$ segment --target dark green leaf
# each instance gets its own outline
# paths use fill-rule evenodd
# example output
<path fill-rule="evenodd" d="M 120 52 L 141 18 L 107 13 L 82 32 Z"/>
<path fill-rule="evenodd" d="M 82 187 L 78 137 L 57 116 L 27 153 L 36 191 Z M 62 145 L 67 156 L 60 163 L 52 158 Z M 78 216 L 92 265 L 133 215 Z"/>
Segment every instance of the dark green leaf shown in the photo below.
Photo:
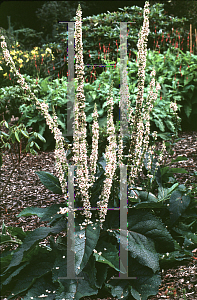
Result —
<path fill-rule="evenodd" d="M 179 191 L 173 191 L 173 192 L 170 199 L 168 208 L 170 212 L 170 216 L 171 224 L 174 224 L 182 214 L 189 205 L 190 203 L 190 198 L 187 194 L 187 196 L 185 196 Z"/>
<path fill-rule="evenodd" d="M 19 132 L 15 131 L 15 136 L 18 142 L 20 143 L 20 139 L 19 138 L 18 133 Z"/>
<path fill-rule="evenodd" d="M 62 194 L 62 192 L 59 180 L 58 178 L 48 172 L 40 171 L 36 172 L 35 172 L 38 176 L 40 180 L 44 185 L 45 187 L 51 191 L 56 194 Z"/>
<path fill-rule="evenodd" d="M 32 207 L 28 207 L 26 208 L 17 215 L 17 217 L 26 217 L 34 215 L 36 215 L 40 218 L 42 218 L 42 217 L 44 214 L 47 208 Z"/>

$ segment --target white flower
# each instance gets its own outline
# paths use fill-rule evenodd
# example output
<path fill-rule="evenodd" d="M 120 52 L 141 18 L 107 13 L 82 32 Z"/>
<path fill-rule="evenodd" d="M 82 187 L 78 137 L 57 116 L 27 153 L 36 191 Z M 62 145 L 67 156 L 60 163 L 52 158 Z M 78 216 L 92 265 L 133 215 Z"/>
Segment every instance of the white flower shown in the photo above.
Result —
<path fill-rule="evenodd" d="M 76 14 L 75 30 L 76 62 L 76 77 L 77 88 L 76 99 L 74 109 L 74 127 L 73 143 L 74 163 L 79 166 L 76 171 L 76 181 L 81 194 L 84 209 L 85 221 L 82 225 L 86 226 L 92 223 L 90 220 L 92 215 L 90 209 L 91 207 L 89 189 L 95 181 L 94 177 L 96 170 L 96 162 L 98 158 L 98 150 L 99 128 L 97 119 L 98 115 L 96 105 L 92 114 L 93 120 L 92 130 L 93 134 L 92 143 L 92 152 L 90 158 L 90 168 L 88 167 L 87 160 L 86 137 L 86 116 L 84 111 L 85 107 L 84 82 L 84 69 L 83 54 L 81 10 L 79 4 Z M 148 149 L 150 129 L 149 112 L 153 106 L 153 102 L 157 97 L 157 91 L 161 88 L 157 82 L 156 93 L 152 93 L 155 85 L 155 78 L 152 79 L 150 85 L 150 91 L 146 102 L 148 109 L 142 110 L 145 74 L 147 47 L 147 37 L 149 33 L 149 21 L 148 16 L 150 12 L 148 2 L 146 2 L 144 9 L 144 20 L 142 28 L 139 35 L 138 45 L 138 63 L 139 67 L 138 72 L 139 79 L 138 84 L 138 93 L 136 103 L 135 115 L 132 118 L 132 108 L 129 113 L 130 122 L 135 130 L 132 136 L 128 164 L 132 166 L 129 181 L 132 183 L 140 170 L 144 154 Z M 18 82 L 24 91 L 30 93 L 32 99 L 40 110 L 46 120 L 46 122 L 54 135 L 56 143 L 55 152 L 55 165 L 64 198 L 68 201 L 67 186 L 67 182 L 63 176 L 68 170 L 68 164 L 64 147 L 64 140 L 61 132 L 58 127 L 56 113 L 51 117 L 48 110 L 50 106 L 45 101 L 41 102 L 30 90 L 23 77 L 16 69 L 15 65 L 7 49 L 7 45 L 3 36 L 0 37 L 4 40 L 0 43 L 3 50 L 4 58 L 18 77 Z M 112 112 L 114 103 L 112 95 L 112 87 L 107 100 L 108 109 L 107 114 L 107 124 L 108 144 L 105 151 L 105 157 L 107 162 L 105 172 L 106 177 L 101 194 L 97 203 L 99 210 L 100 223 L 103 223 L 108 210 L 108 203 L 115 172 L 117 167 L 116 150 L 118 148 L 118 163 L 122 164 L 123 143 L 120 138 L 119 148 L 116 143 L 115 129 Z M 121 95 L 128 105 L 128 100 L 127 73 L 124 69 L 123 84 L 124 88 Z M 68 207 L 60 208 L 59 214 L 65 214 L 73 207 Z M 45 52 L 53 53 L 50 48 L 46 48 Z M 155 76 L 154 68 L 150 76 Z M 175 110 L 176 104 L 170 106 Z M 147 121 L 146 128 L 143 121 Z M 156 131 L 153 135 L 156 139 Z M 84 235 L 79 235 L 80 238 L 84 237 Z M 84 228 L 80 225 L 81 230 Z M 143 146 L 143 154 L 141 150 Z M 101 229 L 103 224 L 100 224 Z"/>
<path fill-rule="evenodd" d="M 170 108 L 173 109 L 174 112 L 176 112 L 178 108 L 177 104 L 172 102 L 171 101 Z"/>
<path fill-rule="evenodd" d="M 84 237 L 86 235 L 84 234 L 79 234 L 79 237 L 80 239 Z"/>

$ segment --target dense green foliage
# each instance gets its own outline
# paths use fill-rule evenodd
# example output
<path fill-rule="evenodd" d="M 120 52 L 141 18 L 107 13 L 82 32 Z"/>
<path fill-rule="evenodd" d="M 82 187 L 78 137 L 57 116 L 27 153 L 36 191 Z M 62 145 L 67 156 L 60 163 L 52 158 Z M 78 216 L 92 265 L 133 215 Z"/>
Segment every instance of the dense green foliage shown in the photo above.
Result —
<path fill-rule="evenodd" d="M 162 164 L 156 169 L 157 159 L 147 152 L 143 161 L 143 172 L 147 176 L 149 158 L 151 162 L 151 180 L 148 176 L 140 186 L 134 186 L 128 195 L 128 276 L 137 278 L 128 280 L 111 279 L 112 276 L 118 277 L 119 272 L 126 274 L 119 266 L 119 243 L 127 250 L 127 233 L 120 237 L 119 211 L 108 210 L 102 232 L 97 222 L 98 212 L 93 210 L 92 224 L 88 224 L 84 229 L 79 228 L 85 218 L 76 210 L 75 215 L 75 236 L 73 240 L 75 255 L 75 274 L 85 279 L 65 279 L 69 272 L 69 267 L 67 263 L 68 252 L 66 231 L 68 226 L 65 215 L 59 214 L 60 207 L 67 207 L 67 203 L 52 205 L 46 208 L 32 207 L 25 208 L 17 217 L 37 215 L 41 220 L 47 222 L 47 226 L 24 232 L 21 228 L 2 225 L 1 244 L 11 245 L 1 255 L 1 294 L 11 299 L 21 296 L 25 299 L 39 299 L 48 296 L 48 299 L 80 299 L 85 296 L 96 295 L 99 290 L 106 290 L 114 297 L 127 299 L 146 300 L 149 296 L 157 293 L 161 282 L 160 269 L 166 268 L 175 263 L 184 261 L 192 256 L 192 250 L 197 247 L 197 213 L 196 208 L 197 202 L 190 190 L 176 182 L 173 173 L 186 173 L 186 169 L 170 167 Z M 156 81 L 162 85 L 161 93 L 158 97 L 150 114 L 151 128 L 150 139 L 153 130 L 157 129 L 161 138 L 165 139 L 177 129 L 177 124 L 170 109 L 171 100 L 177 102 L 181 119 L 191 120 L 197 113 L 195 93 L 196 71 L 196 56 L 171 48 L 168 42 L 162 50 L 163 54 L 149 49 L 147 56 L 144 95 L 145 100 L 149 92 L 150 74 L 154 65 L 156 73 Z M 44 45 L 42 49 L 27 53 L 25 49 L 14 54 L 17 68 L 21 67 L 21 73 L 39 101 L 46 100 L 49 105 L 49 114 L 55 108 L 58 118 L 57 122 L 66 137 L 67 109 L 67 81 L 65 76 L 58 80 L 59 65 L 66 65 L 64 54 L 66 35 L 62 30 L 56 37 L 54 44 Z M 19 142 L 23 138 L 27 139 L 26 150 L 30 151 L 35 145 L 39 150 L 39 143 L 43 150 L 55 147 L 54 139 L 43 116 L 31 101 L 28 93 L 22 94 L 12 73 L 9 78 L 5 76 L 0 91 L 0 114 L 4 113 L 8 134 L 0 132 L 0 136 L 8 140 L 7 145 Z M 114 84 L 113 90 L 114 104 L 114 121 L 118 134 L 119 108 L 119 58 L 116 68 L 106 67 L 105 72 L 96 74 L 94 82 L 84 84 L 84 92 L 86 100 L 85 110 L 87 126 L 88 155 L 90 154 L 92 115 L 95 101 L 98 109 L 100 130 L 98 158 L 94 184 L 91 188 L 91 207 L 96 207 L 106 178 L 105 172 L 107 163 L 104 153 L 107 143 L 106 125 L 107 117 L 107 99 L 112 80 Z M 84 60 L 88 63 L 96 63 L 98 54 L 93 37 L 102 39 L 103 44 L 111 42 L 113 55 L 116 51 L 115 40 L 119 34 L 119 24 L 112 24 L 113 19 L 119 22 L 136 19 L 136 26 L 128 37 L 128 44 L 133 56 L 128 63 L 128 82 L 131 106 L 135 109 L 137 90 L 137 76 L 138 66 L 135 60 L 138 28 L 143 18 L 141 9 L 129 7 L 119 13 L 100 15 L 89 18 L 90 24 L 83 23 L 83 30 L 91 33 L 84 36 Z M 122 197 L 120 189 L 120 167 L 117 167 L 110 194 L 108 208 L 120 207 Z M 61 195 L 62 191 L 59 178 L 47 172 L 41 171 L 36 173 L 45 187 L 54 193 Z M 160 15 L 160 5 L 154 5 L 150 15 L 151 32 L 155 31 L 153 23 L 159 20 L 159 27 L 164 28 L 167 39 L 166 25 L 171 26 L 166 20 L 162 21 Z M 18 126 L 9 128 L 8 123 L 13 115 L 19 118 Z M 126 136 L 123 141 L 123 154 L 129 154 L 129 140 Z M 75 209 L 82 207 L 81 197 L 79 193 L 75 198 Z M 1 78 L 9 70 L 2 60 Z M 30 60 L 38 51 L 40 56 L 38 60 Z M 73 157 L 73 153 L 66 149 L 67 158 Z M 113 58 L 111 56 L 101 61 L 109 63 Z M 154 33 L 150 33 L 150 41 L 153 46 Z M 172 162 L 188 159 L 179 156 Z M 49 244 L 43 244 L 42 241 L 49 236 Z M 17 250 L 12 249 L 12 244 L 18 244 Z M 52 53 L 47 55 L 47 48 L 52 48 Z M 63 175 L 68 182 L 68 172 Z M 65 142 L 72 142 L 72 136 L 69 141 L 65 136 Z M 182 90 L 178 91 L 177 80 Z M 74 177 L 76 177 L 76 166 L 74 166 Z M 0 167 L 3 159 L 0 154 Z M 35 131 L 28 134 L 27 129 Z M 124 165 L 128 159 L 124 156 Z M 59 238 L 53 238 L 59 233 Z M 62 43 L 57 42 L 61 38 Z M 90 51 L 92 56 L 88 58 Z M 180 73 L 180 63 L 182 75 Z"/>
<path fill-rule="evenodd" d="M 196 228 L 196 221 L 197 213 L 194 209 L 197 203 L 185 186 L 176 183 L 168 187 L 170 179 L 172 183 L 172 170 L 166 170 L 165 166 L 161 166 L 155 175 L 158 191 L 157 197 L 150 191 L 137 187 L 131 193 L 128 197 L 129 201 L 128 216 L 128 276 L 138 278 L 121 281 L 117 279 L 108 281 L 113 276 L 118 277 L 119 267 L 119 258 L 118 254 L 119 244 L 119 211 L 108 211 L 104 225 L 104 230 L 100 233 L 100 227 L 96 223 L 97 213 L 93 213 L 92 224 L 87 225 L 84 230 L 80 230 L 79 224 L 83 222 L 83 217 L 76 211 L 75 224 L 75 268 L 76 274 L 85 279 L 58 279 L 67 275 L 67 236 L 59 236 L 56 241 L 52 236 L 67 230 L 67 224 L 64 215 L 58 215 L 59 208 L 68 205 L 56 204 L 46 208 L 27 207 L 16 217 L 36 215 L 48 223 L 48 227 L 41 227 L 33 231 L 24 231 L 20 228 L 2 226 L 1 243 L 14 243 L 20 246 L 15 250 L 5 251 L 1 256 L 1 295 L 7 294 L 11 288 L 12 293 L 7 299 L 14 299 L 19 295 L 27 299 L 31 297 L 38 299 L 47 295 L 51 299 L 73 298 L 78 300 L 85 296 L 96 295 L 99 289 L 104 289 L 113 296 L 121 299 L 121 294 L 126 299 L 141 299 L 146 300 L 148 296 L 156 294 L 161 281 L 159 270 L 171 266 L 176 262 L 181 262 L 192 256 L 192 251 L 197 245 Z M 97 163 L 97 180 L 92 188 L 91 205 L 95 205 L 98 199 L 103 182 L 106 162 L 103 156 Z M 47 172 L 36 172 L 42 183 L 54 193 L 62 194 L 59 179 Z M 112 188 L 114 192 L 110 195 L 109 208 L 119 206 L 120 192 L 118 184 L 115 180 Z M 50 246 L 40 242 L 50 235 Z M 123 247 L 126 243 L 126 234 L 124 239 L 120 241 Z M 76 198 L 76 208 L 80 203 L 80 199 Z M 154 163 L 151 171 L 154 175 Z M 182 169 L 173 171 L 186 172 Z M 144 165 L 148 164 L 145 158 Z M 132 198 L 134 193 L 137 199 Z M 85 234 L 81 239 L 80 234 Z"/>
<path fill-rule="evenodd" d="M 195 120 L 197 112 L 196 87 L 197 74 L 196 67 L 196 61 L 197 59 L 195 55 L 185 54 L 179 50 L 179 58 L 168 50 L 165 56 L 165 63 L 163 54 L 148 52 L 146 66 L 146 76 L 144 92 L 145 100 L 149 92 L 150 74 L 153 64 L 156 71 L 156 79 L 161 85 L 161 96 L 158 97 L 150 114 L 151 127 L 151 131 L 156 129 L 159 133 L 170 132 L 175 132 L 176 120 L 173 116 L 173 112 L 170 108 L 170 103 L 176 101 L 179 109 L 179 116 L 181 119 L 181 127 L 185 127 L 190 125 L 190 129 L 195 129 Z M 44 118 L 39 111 L 37 111 L 36 106 L 29 101 L 29 96 L 23 94 L 18 86 L 0 88 L 0 113 L 4 112 L 5 119 L 9 122 L 12 116 L 19 117 L 19 121 L 25 124 L 27 128 L 30 127 L 46 138 L 47 136 L 47 143 L 43 144 L 39 142 L 39 144 L 45 151 L 49 146 L 52 150 L 54 146 L 54 139 L 45 122 Z M 84 91 L 86 99 L 86 104 L 85 113 L 86 113 L 88 144 L 91 145 L 91 126 L 93 121 L 92 116 L 95 101 L 97 105 L 99 117 L 99 128 L 106 127 L 107 121 L 107 116 L 106 101 L 111 79 L 113 78 L 114 82 L 113 94 L 115 99 L 114 112 L 114 121 L 116 124 L 119 120 L 119 61 L 115 69 L 109 67 L 92 83 L 84 83 Z M 49 105 L 49 112 L 52 113 L 52 105 L 57 111 L 58 121 L 64 136 L 67 132 L 66 128 L 67 120 L 67 78 L 63 77 L 61 80 L 57 79 L 50 82 L 48 78 L 33 79 L 29 76 L 24 76 L 27 82 L 33 90 L 38 99 L 46 99 Z M 128 83 L 131 103 L 134 110 L 137 94 L 137 69 L 138 69 L 136 61 L 132 62 L 128 61 Z M 181 71 L 182 77 L 180 74 L 180 61 L 182 66 Z M 75 83 L 75 91 L 76 89 L 76 81 Z M 176 75 L 176 80 L 173 79 Z"/>
<path fill-rule="evenodd" d="M 195 119 L 197 114 L 196 89 L 196 55 L 184 53 L 180 50 L 171 48 L 175 42 L 180 41 L 175 33 L 176 27 L 180 28 L 180 36 L 184 37 L 184 21 L 177 18 L 170 18 L 163 13 L 162 4 L 156 3 L 151 7 L 150 20 L 150 31 L 148 45 L 149 49 L 147 57 L 145 91 L 144 96 L 146 97 L 150 80 L 150 72 L 154 64 L 156 72 L 156 80 L 161 84 L 162 89 L 151 113 L 151 129 L 162 133 L 166 131 L 174 132 L 174 127 L 176 123 L 172 116 L 172 112 L 169 108 L 170 102 L 176 100 L 179 108 L 178 114 L 181 119 L 181 126 L 183 130 L 189 129 L 196 130 L 196 124 Z M 21 74 L 25 75 L 26 80 L 38 98 L 42 99 L 45 97 L 52 113 L 52 105 L 55 105 L 61 128 L 64 135 L 67 119 L 67 84 L 66 77 L 62 77 L 61 84 L 56 78 L 51 83 L 47 81 L 58 77 L 58 71 L 62 75 L 67 73 L 67 64 L 65 59 L 68 34 L 64 24 L 58 24 L 54 42 L 43 46 L 43 50 L 39 48 L 32 53 L 24 50 L 17 53 L 16 67 L 20 67 Z M 113 62 L 119 61 L 114 57 L 118 56 L 116 42 L 119 38 L 120 30 L 120 24 L 112 22 L 135 21 L 129 29 L 128 40 L 129 57 L 128 68 L 128 76 L 130 99 L 133 106 L 136 100 L 137 88 L 137 63 L 135 59 L 137 52 L 136 48 L 138 32 L 143 19 L 142 9 L 138 7 L 127 7 L 115 13 L 102 14 L 83 19 L 84 61 L 88 64 L 99 64 L 101 55 L 101 47 L 110 44 L 110 52 L 105 59 L 102 52 L 102 63 L 109 63 L 113 57 Z M 27 101 L 28 97 L 24 95 L 16 84 L 13 74 L 6 78 L 3 74 L 8 71 L 8 67 L 2 62 L 3 69 L 0 74 L 4 88 L 0 90 L 0 115 L 4 113 L 5 120 L 9 121 L 13 114 L 20 119 L 18 123 L 22 122 L 45 137 L 49 137 L 46 144 L 37 141 L 42 150 L 54 149 L 54 140 L 45 123 L 44 119 L 32 104 Z M 93 83 L 85 83 L 84 88 L 86 99 L 86 107 L 88 144 L 90 145 L 93 106 L 96 100 L 98 108 L 100 127 L 106 127 L 106 112 L 105 108 L 106 96 L 109 89 L 110 81 L 113 77 L 115 84 L 113 91 L 115 100 L 114 113 L 114 123 L 119 121 L 119 71 L 117 63 L 116 68 L 110 67 L 105 68 L 105 72 L 101 73 L 101 68 L 95 66 L 96 76 Z M 160 37 L 163 41 L 158 52 L 153 50 L 153 40 Z M 85 78 L 90 79 L 90 70 L 88 66 L 85 70 Z M 159 24 L 160 33 L 155 34 L 155 27 Z M 171 34 L 166 34 L 172 26 L 172 20 L 174 29 Z M 48 47 L 52 50 L 51 54 L 46 52 Z M 16 35 L 18 31 L 12 31 Z M 90 32 L 87 36 L 85 32 Z M 99 39 L 103 43 L 98 43 Z M 13 80 L 13 88 L 11 83 Z"/>

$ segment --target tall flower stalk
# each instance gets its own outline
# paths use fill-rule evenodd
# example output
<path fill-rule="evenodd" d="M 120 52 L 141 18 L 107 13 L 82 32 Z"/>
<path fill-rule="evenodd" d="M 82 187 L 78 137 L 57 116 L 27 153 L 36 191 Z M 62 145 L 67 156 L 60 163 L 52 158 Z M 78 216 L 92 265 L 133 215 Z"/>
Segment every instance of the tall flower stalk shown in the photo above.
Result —
<path fill-rule="evenodd" d="M 113 97 L 111 97 L 112 93 L 113 86 L 113 82 L 112 80 L 110 87 L 110 95 L 107 102 L 107 107 L 109 107 L 108 111 L 107 120 L 107 132 L 108 136 L 109 144 L 106 148 L 105 154 L 107 165 L 106 163 L 105 173 L 106 179 L 104 180 L 104 184 L 102 192 L 100 196 L 101 200 L 97 202 L 97 206 L 98 205 L 100 209 L 99 214 L 100 218 L 100 222 L 105 222 L 105 217 L 107 213 L 108 203 L 111 191 L 113 177 L 116 169 L 116 146 L 117 148 L 115 133 L 115 129 L 113 119 Z M 102 223 L 100 225 L 101 229 L 102 227 Z"/>
<path fill-rule="evenodd" d="M 98 133 L 99 129 L 97 120 L 98 114 L 96 110 L 96 103 L 95 105 L 95 109 L 93 114 L 94 122 L 92 129 L 93 130 L 92 153 L 90 158 L 91 166 L 89 171 L 87 164 L 86 134 L 86 117 L 84 112 L 85 104 L 85 99 L 83 87 L 84 83 L 84 77 L 83 79 L 84 71 L 83 53 L 82 38 L 82 27 L 81 18 L 82 12 L 81 12 L 80 3 L 77 10 L 76 26 L 75 28 L 76 62 L 77 86 L 77 93 L 75 99 L 75 129 L 73 137 L 74 142 L 73 143 L 74 161 L 77 166 L 77 182 L 80 189 L 81 193 L 85 217 L 86 215 L 85 223 L 90 223 L 90 219 L 92 215 L 89 209 L 91 208 L 89 192 L 89 187 L 92 186 L 94 180 L 93 175 L 96 171 L 96 162 L 98 158 L 98 140 L 99 136 Z M 109 197 L 111 192 L 112 180 L 116 166 L 116 141 L 114 137 L 115 130 L 113 122 L 113 113 L 112 115 L 113 99 L 111 96 L 113 86 L 113 82 L 111 83 L 109 99 L 107 103 L 109 106 L 107 126 L 107 131 L 109 135 L 109 146 L 107 146 L 105 154 L 107 163 L 105 173 L 106 178 L 104 184 L 102 192 L 100 196 L 101 200 L 96 203 L 100 209 L 99 214 L 101 222 L 104 222 L 107 211 Z M 102 223 L 99 225 L 102 229 Z"/>
<path fill-rule="evenodd" d="M 150 84 L 150 91 L 145 105 L 143 108 L 143 96 L 144 92 L 145 72 L 146 65 L 147 47 L 147 39 L 149 32 L 149 21 L 148 17 L 150 12 L 149 8 L 149 2 L 146 2 L 144 9 L 144 19 L 142 29 L 140 30 L 138 44 L 137 43 L 138 51 L 138 77 L 139 75 L 138 84 L 138 92 L 136 101 L 136 105 L 135 114 L 132 119 L 132 133 L 130 142 L 130 146 L 128 158 L 128 164 L 130 171 L 130 175 L 129 179 L 130 187 L 134 184 L 134 180 L 142 169 L 142 165 L 143 159 L 145 154 L 148 149 L 149 142 L 150 126 L 150 122 L 149 113 L 153 107 L 153 103 L 157 97 L 157 91 L 162 88 L 160 86 L 157 82 L 156 93 L 153 93 L 153 88 L 155 85 L 155 79 L 153 78 Z M 155 75 L 155 71 L 153 69 L 151 76 Z M 144 120 L 146 124 L 146 128 L 144 128 Z M 156 137 L 156 131 L 154 136 Z M 149 149 L 151 152 L 153 150 Z"/>
<path fill-rule="evenodd" d="M 74 155 L 73 159 L 76 167 L 76 180 L 83 203 L 85 219 L 84 225 L 92 222 L 90 220 L 92 215 L 91 210 L 89 189 L 93 184 L 95 179 L 94 175 L 96 172 L 96 164 L 98 157 L 98 150 L 99 128 L 97 119 L 98 115 L 95 103 L 93 118 L 93 124 L 92 129 L 93 133 L 92 146 L 92 152 L 90 158 L 90 169 L 87 163 L 86 121 L 85 110 L 84 81 L 84 72 L 82 34 L 81 8 L 79 4 L 76 14 L 77 14 L 75 30 L 76 60 L 77 92 L 75 97 L 74 114 L 75 118 L 74 120 L 73 151 Z M 132 179 L 136 177 L 143 159 L 145 151 L 148 149 L 150 128 L 149 113 L 153 106 L 153 102 L 157 97 L 157 92 L 160 87 L 158 83 L 154 94 L 153 89 L 155 82 L 153 78 L 150 84 L 150 92 L 145 107 L 142 107 L 143 99 L 144 84 L 146 60 L 146 42 L 149 30 L 149 23 L 148 19 L 149 9 L 148 10 L 149 3 L 146 1 L 144 11 L 144 22 L 138 43 L 139 55 L 139 71 L 138 94 L 136 104 L 135 116 L 132 116 L 133 111 L 130 107 L 128 96 L 128 89 L 125 91 L 127 79 L 125 69 L 123 73 L 123 95 L 126 97 L 129 110 L 130 133 L 132 131 L 130 148 L 129 165 L 131 165 L 130 183 L 133 183 Z M 55 111 L 53 111 L 53 118 L 49 115 L 47 103 L 38 101 L 35 95 L 31 92 L 22 75 L 17 71 L 6 45 L 4 36 L 2 36 L 3 41 L 1 45 L 5 59 L 18 77 L 23 90 L 30 91 L 30 98 L 36 101 L 37 108 L 41 110 L 46 120 L 47 124 L 53 133 L 56 141 L 55 155 L 56 163 L 56 168 L 65 200 L 68 201 L 67 184 L 65 177 L 65 173 L 67 174 L 68 168 L 68 164 L 63 146 L 64 140 L 58 126 Z M 109 198 L 111 191 L 112 183 L 117 164 L 116 155 L 116 144 L 115 129 L 113 121 L 113 99 L 112 95 L 113 81 L 111 82 L 109 97 L 107 100 L 108 111 L 107 116 L 107 129 L 109 145 L 106 147 L 105 156 L 107 162 L 105 172 L 106 177 L 100 197 L 100 201 L 96 202 L 99 208 L 100 224 L 101 229 L 106 216 Z M 120 133 L 119 138 L 119 149 L 118 154 L 120 166 L 122 163 L 122 156 L 123 148 L 122 137 Z M 60 209 L 60 213 L 65 213 L 72 208 L 71 203 L 68 203 L 69 208 L 64 209 Z M 143 120 L 147 121 L 144 136 L 144 125 Z M 150 76 L 155 75 L 154 69 Z M 156 132 L 154 136 L 156 140 Z"/>
<path fill-rule="evenodd" d="M 68 164 L 66 156 L 63 145 L 64 141 L 64 139 L 61 132 L 58 127 L 57 122 L 57 117 L 54 110 L 53 115 L 53 119 L 50 115 L 48 111 L 48 105 L 45 101 L 41 102 L 37 100 L 36 96 L 31 91 L 29 87 L 25 82 L 25 80 L 21 74 L 20 74 L 16 68 L 14 63 L 7 49 L 7 45 L 5 41 L 5 37 L 1 35 L 1 39 L 3 39 L 3 42 L 1 42 L 1 46 L 3 50 L 3 53 L 5 60 L 7 63 L 6 65 L 10 64 L 10 69 L 14 71 L 14 76 L 16 76 L 19 78 L 17 81 L 25 92 L 29 92 L 31 100 L 35 101 L 37 106 L 35 108 L 40 109 L 46 120 L 46 122 L 49 127 L 54 134 L 54 135 L 56 142 L 55 156 L 56 162 L 56 168 L 65 200 L 68 200 L 67 189 L 67 182 L 64 177 L 64 173 L 67 173 L 68 168 Z"/>
<path fill-rule="evenodd" d="M 82 14 L 80 4 L 79 5 L 76 13 L 75 34 L 76 60 L 75 66 L 77 77 L 77 91 L 75 99 L 75 106 L 74 110 L 75 122 L 73 138 L 73 147 L 74 157 L 73 159 L 77 168 L 76 174 L 77 176 L 76 180 L 77 184 L 80 189 L 84 210 L 84 214 L 86 218 L 84 223 L 89 223 L 92 215 L 91 211 L 90 197 L 88 191 L 90 185 L 91 187 L 92 175 L 90 181 L 90 176 L 87 163 L 87 153 L 86 130 L 86 116 L 84 111 L 85 107 L 84 84 L 84 66 L 83 57 L 82 34 L 81 16 Z M 94 149 L 92 149 L 94 154 L 91 158 L 92 164 L 95 156 L 95 160 L 98 155 L 98 148 L 96 151 L 95 147 L 98 142 L 98 133 L 96 139 L 96 141 L 94 136 Z M 93 116 L 97 116 L 97 112 L 95 111 Z"/>

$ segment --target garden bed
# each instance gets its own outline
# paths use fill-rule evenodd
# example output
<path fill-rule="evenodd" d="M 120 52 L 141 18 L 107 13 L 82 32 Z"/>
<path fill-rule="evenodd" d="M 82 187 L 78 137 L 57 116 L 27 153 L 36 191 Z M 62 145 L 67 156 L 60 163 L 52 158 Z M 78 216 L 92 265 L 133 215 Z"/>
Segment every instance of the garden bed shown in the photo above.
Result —
<path fill-rule="evenodd" d="M 37 171 L 46 171 L 57 176 L 54 166 L 55 160 L 53 151 L 46 152 L 38 151 L 37 157 L 29 154 L 21 161 L 21 165 L 19 169 L 15 170 L 0 202 L 1 215 L 0 226 L 4 220 L 6 226 L 20 227 L 25 230 L 33 230 L 46 224 L 39 222 L 39 218 L 36 216 L 16 218 L 16 217 L 25 207 L 45 207 L 50 206 L 55 203 L 64 203 L 64 197 L 59 195 L 54 194 L 45 188 L 35 173 Z M 157 296 L 149 297 L 149 299 L 197 299 L 197 280 L 196 276 L 197 258 L 197 252 L 194 252 L 194 257 L 189 261 L 187 265 L 178 266 L 172 269 L 165 270 L 162 274 L 162 283 L 159 292 Z M 178 156 L 186 156 L 188 160 L 174 163 L 171 167 L 175 167 L 184 168 L 190 172 L 187 174 L 179 174 L 175 175 L 178 182 L 184 184 L 188 187 L 197 184 L 197 178 L 191 175 L 192 172 L 197 171 L 197 132 L 187 132 L 179 133 L 180 141 L 175 144 L 173 158 L 166 153 L 164 159 L 168 163 L 174 158 Z M 6 150 L 3 157 L 3 164 L 0 173 L 1 180 L 0 183 L 0 191 L 6 182 L 13 167 L 12 162 L 11 153 Z M 117 299 L 112 297 L 104 298 L 97 298 L 93 296 L 83 298 L 83 300 L 98 299 Z M 157 148 L 161 150 L 161 142 L 157 142 Z M 187 298 L 183 298 L 183 289 L 185 289 L 185 294 L 187 294 Z M 2 252 L 4 247 L 1 247 Z"/>

